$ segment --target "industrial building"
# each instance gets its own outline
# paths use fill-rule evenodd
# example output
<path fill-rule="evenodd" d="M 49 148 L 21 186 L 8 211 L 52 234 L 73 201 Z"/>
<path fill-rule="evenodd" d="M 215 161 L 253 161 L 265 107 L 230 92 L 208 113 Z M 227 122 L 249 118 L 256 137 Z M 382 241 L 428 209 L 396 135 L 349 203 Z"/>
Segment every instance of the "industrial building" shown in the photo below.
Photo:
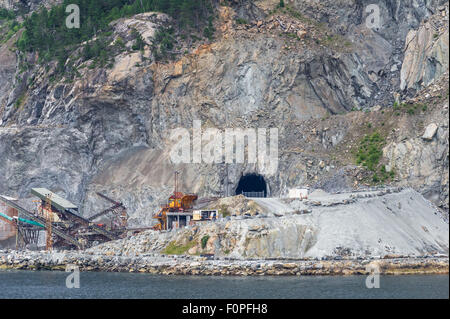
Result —
<path fill-rule="evenodd" d="M 44 230 L 46 234 L 46 249 L 50 250 L 54 247 L 62 249 L 83 249 L 102 242 L 118 239 L 126 236 L 126 229 L 128 216 L 125 208 L 122 203 L 117 202 L 100 193 L 98 195 L 108 201 L 112 202 L 115 205 L 103 211 L 88 218 L 83 217 L 78 214 L 78 207 L 74 204 L 49 190 L 44 188 L 33 188 L 30 193 L 37 197 L 37 207 L 33 210 L 29 210 L 23 207 L 18 200 L 10 197 L 0 195 L 0 219 L 15 229 L 16 235 L 16 248 L 25 248 L 30 245 L 38 245 L 39 234 Z M 95 223 L 94 220 L 109 213 L 112 222 L 109 228 L 104 225 Z"/>

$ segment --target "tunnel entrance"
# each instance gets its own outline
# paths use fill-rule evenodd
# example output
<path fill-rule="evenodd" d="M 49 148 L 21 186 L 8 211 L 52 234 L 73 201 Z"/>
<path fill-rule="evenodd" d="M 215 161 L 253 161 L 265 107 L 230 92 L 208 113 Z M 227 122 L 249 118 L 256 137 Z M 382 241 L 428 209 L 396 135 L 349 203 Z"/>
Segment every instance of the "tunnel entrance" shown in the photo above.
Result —
<path fill-rule="evenodd" d="M 249 174 L 241 177 L 235 192 L 237 196 L 238 195 L 242 194 L 247 197 L 267 197 L 267 185 L 265 180 L 263 176 L 256 174 Z"/>

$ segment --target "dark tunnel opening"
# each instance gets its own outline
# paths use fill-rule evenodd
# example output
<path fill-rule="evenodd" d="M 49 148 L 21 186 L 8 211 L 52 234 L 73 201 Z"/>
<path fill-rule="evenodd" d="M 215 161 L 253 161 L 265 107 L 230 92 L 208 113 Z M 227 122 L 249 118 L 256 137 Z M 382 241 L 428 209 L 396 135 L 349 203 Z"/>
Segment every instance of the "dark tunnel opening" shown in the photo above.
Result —
<path fill-rule="evenodd" d="M 236 189 L 236 195 L 242 194 L 247 197 L 267 197 L 267 185 L 265 180 L 263 176 L 256 174 L 247 174 L 249 175 L 241 176 L 240 180 Z"/>

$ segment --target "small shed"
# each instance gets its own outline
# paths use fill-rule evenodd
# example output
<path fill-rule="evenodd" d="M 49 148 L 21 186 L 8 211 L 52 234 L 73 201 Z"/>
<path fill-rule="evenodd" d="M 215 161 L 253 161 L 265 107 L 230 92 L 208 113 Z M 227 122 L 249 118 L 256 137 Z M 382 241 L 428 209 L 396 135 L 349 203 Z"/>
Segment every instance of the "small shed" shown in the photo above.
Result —
<path fill-rule="evenodd" d="M 291 188 L 293 189 L 289 189 L 288 198 L 301 199 L 301 200 L 306 199 L 308 198 L 309 190 L 308 188 Z"/>

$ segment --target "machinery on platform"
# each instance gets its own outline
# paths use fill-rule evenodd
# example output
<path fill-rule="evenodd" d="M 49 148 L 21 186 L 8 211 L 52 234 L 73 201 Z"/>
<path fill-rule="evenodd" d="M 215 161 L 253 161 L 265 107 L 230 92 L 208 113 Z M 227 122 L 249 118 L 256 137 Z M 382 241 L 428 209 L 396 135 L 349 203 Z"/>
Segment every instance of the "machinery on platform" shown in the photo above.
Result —
<path fill-rule="evenodd" d="M 164 204 L 161 208 L 158 213 L 154 214 L 153 218 L 157 219 L 158 223 L 152 228 L 155 230 L 166 230 L 174 228 L 179 228 L 184 226 L 189 225 L 191 219 L 193 214 L 193 207 L 195 202 L 199 197 L 195 194 L 186 194 L 179 192 L 178 187 L 178 182 L 179 172 L 175 172 L 175 187 L 174 192 L 169 198 L 168 203 Z"/>

